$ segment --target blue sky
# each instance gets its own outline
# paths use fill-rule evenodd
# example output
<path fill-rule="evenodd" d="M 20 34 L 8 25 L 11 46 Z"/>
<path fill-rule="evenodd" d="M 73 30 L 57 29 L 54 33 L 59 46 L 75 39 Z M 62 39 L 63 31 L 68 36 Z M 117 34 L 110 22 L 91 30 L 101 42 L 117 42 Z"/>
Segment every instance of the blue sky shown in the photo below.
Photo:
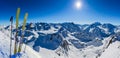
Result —
<path fill-rule="evenodd" d="M 0 24 L 4 25 L 5 24 L 9 24 L 9 20 L 10 16 L 14 16 L 14 21 L 15 19 L 16 10 L 19 6 L 21 8 L 20 17 L 20 22 L 22 22 L 24 17 L 25 12 L 28 12 L 29 14 L 27 22 L 41 22 L 56 23 L 69 22 L 73 22 L 79 24 L 89 24 L 95 22 L 107 23 L 118 24 L 120 25 L 119 20 L 120 22 L 120 0 L 0 0 Z M 79 9 L 75 6 L 77 1 L 78 1 L 82 4 L 79 5 L 81 5 Z"/>

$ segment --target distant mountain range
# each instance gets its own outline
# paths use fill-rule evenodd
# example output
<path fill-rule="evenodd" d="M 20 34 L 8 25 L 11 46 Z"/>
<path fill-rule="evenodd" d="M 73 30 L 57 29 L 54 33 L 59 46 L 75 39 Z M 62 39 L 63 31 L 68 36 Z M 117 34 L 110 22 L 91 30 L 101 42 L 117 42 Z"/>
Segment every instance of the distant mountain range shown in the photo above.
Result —
<path fill-rule="evenodd" d="M 25 32 L 25 36 L 24 38 L 28 41 L 24 44 L 26 44 L 35 50 L 35 51 L 40 52 L 42 47 L 43 48 L 50 50 L 56 51 L 57 49 L 64 48 L 64 50 L 68 52 L 71 48 L 70 47 L 68 48 L 65 46 L 71 46 L 71 45 L 77 49 L 84 49 L 90 46 L 99 47 L 105 44 L 102 42 L 107 39 L 104 38 L 108 38 L 113 36 L 115 37 L 113 42 L 118 41 L 120 41 L 120 26 L 110 24 L 110 23 L 101 24 L 100 22 L 96 22 L 92 24 L 86 24 L 84 25 L 76 24 L 69 22 L 71 23 L 67 22 L 69 23 L 27 23 Z M 19 36 L 21 36 L 21 30 L 22 26 L 20 26 L 19 29 Z M 8 29 L 11 27 L 7 26 L 3 28 L 6 30 L 10 30 Z M 15 27 L 12 28 L 14 28 L 13 32 L 16 32 Z M 60 54 L 59 52 L 58 56 Z M 15 36 L 15 33 L 14 34 Z"/>

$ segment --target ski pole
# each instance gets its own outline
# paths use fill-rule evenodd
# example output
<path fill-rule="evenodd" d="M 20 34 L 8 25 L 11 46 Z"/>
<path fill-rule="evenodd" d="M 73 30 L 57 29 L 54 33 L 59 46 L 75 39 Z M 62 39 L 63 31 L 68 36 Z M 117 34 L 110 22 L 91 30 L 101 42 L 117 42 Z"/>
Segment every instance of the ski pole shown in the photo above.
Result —
<path fill-rule="evenodd" d="M 11 58 L 11 52 L 12 40 L 12 27 L 13 21 L 13 17 L 12 15 L 10 19 L 11 25 L 11 31 L 10 42 L 10 58 Z"/>

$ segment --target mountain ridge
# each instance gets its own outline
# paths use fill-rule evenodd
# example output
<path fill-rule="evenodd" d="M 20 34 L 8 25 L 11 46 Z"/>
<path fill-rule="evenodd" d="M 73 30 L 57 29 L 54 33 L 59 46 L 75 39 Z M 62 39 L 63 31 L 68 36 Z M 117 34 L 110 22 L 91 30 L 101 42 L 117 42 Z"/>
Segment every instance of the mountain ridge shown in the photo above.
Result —
<path fill-rule="evenodd" d="M 44 54 L 45 52 L 48 56 L 50 52 L 51 53 L 55 54 L 49 57 L 53 58 L 53 56 L 58 57 L 58 58 L 61 57 L 65 58 L 66 57 L 74 57 L 76 58 L 76 56 L 74 56 L 74 53 L 80 54 L 78 53 L 86 52 L 85 53 L 85 54 L 83 53 L 83 55 L 79 55 L 79 56 L 84 58 L 85 57 L 89 58 L 89 55 L 91 55 L 91 58 L 92 58 L 93 55 L 93 58 L 97 57 L 99 54 L 102 55 L 102 50 L 106 50 L 107 49 L 103 49 L 104 44 L 106 44 L 109 48 L 109 44 L 111 42 L 113 43 L 117 41 L 120 41 L 120 36 L 119 38 L 120 32 L 120 27 L 115 25 L 109 24 L 105 24 L 107 23 L 102 24 L 98 22 L 93 23 L 88 25 L 89 24 L 82 25 L 71 23 L 73 22 L 67 23 L 69 22 L 65 23 L 60 23 L 56 24 L 52 23 L 45 23 L 41 22 L 43 23 L 27 23 L 26 26 L 25 35 L 24 39 L 28 41 L 23 44 L 29 45 L 28 46 L 30 47 L 40 54 L 44 52 Z M 21 35 L 21 33 L 22 29 L 21 31 L 22 26 L 20 24 L 19 31 L 19 38 Z M 9 26 L 7 26 L 3 28 L 3 30 L 7 30 L 10 31 Z M 13 35 L 15 35 L 15 27 L 13 27 L 14 31 L 13 29 Z M 91 50 L 92 49 L 97 49 L 95 50 Z M 111 37 L 114 36 L 114 38 Z M 88 52 L 89 50 L 91 51 L 89 52 Z M 108 38 L 110 39 L 105 39 Z M 88 53 L 89 53 L 91 54 L 87 54 Z M 107 41 L 108 43 L 106 43 Z M 48 54 L 47 52 L 48 50 Z M 72 52 L 73 50 L 74 52 Z M 43 53 L 42 55 L 44 55 Z M 47 56 L 45 57 L 47 58 Z M 43 50 L 45 51 L 42 51 Z M 81 51 L 78 51 L 79 50 Z M 95 52 L 92 52 L 93 51 Z M 73 54 L 70 54 L 71 53 Z"/>

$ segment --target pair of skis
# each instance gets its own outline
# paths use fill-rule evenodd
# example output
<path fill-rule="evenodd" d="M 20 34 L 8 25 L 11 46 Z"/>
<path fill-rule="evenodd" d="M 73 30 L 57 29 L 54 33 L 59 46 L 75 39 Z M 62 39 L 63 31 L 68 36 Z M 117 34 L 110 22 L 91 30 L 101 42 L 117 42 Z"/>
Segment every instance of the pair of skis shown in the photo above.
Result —
<path fill-rule="evenodd" d="M 24 20 L 22 28 L 22 36 L 20 40 L 19 47 L 18 46 L 18 41 L 19 43 L 18 36 L 18 31 L 19 19 L 20 12 L 20 8 L 17 9 L 16 18 L 16 32 L 15 39 L 14 50 L 14 54 L 21 52 L 23 41 L 24 36 L 24 32 L 26 24 L 27 16 L 28 18 L 28 13 L 25 13 Z M 17 48 L 18 48 L 18 49 L 17 50 Z"/>

